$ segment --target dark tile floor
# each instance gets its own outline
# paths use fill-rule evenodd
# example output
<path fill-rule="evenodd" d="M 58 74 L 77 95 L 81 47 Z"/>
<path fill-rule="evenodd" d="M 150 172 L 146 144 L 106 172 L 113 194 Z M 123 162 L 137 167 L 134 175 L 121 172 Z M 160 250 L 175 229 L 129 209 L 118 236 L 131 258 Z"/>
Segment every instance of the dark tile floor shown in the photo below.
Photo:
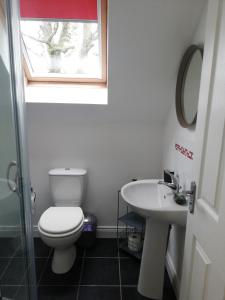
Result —
<path fill-rule="evenodd" d="M 3 298 L 6 297 L 15 300 L 26 300 L 26 296 L 24 294 L 25 287 L 23 286 L 25 277 L 25 260 L 22 254 L 20 242 L 17 238 L 1 238 L 0 241 L 0 283 L 1 291 Z"/>
<path fill-rule="evenodd" d="M 67 273 L 63 275 L 54 274 L 51 270 L 51 266 L 52 250 L 47 247 L 40 239 L 35 239 L 35 255 L 38 295 L 38 300 L 133 300 L 142 300 L 146 299 L 138 294 L 137 289 L 138 278 L 140 265 L 139 261 L 122 252 L 118 251 L 116 239 L 98 239 L 96 244 L 93 248 L 84 250 L 78 248 L 78 257 L 72 269 Z M 22 262 L 21 251 L 18 250 L 9 257 L 0 251 L 0 284 L 2 285 L 3 295 L 15 300 L 25 300 L 23 281 L 24 271 L 22 267 Z M 164 293 L 163 300 L 176 300 L 166 272 L 165 276 Z"/>
<path fill-rule="evenodd" d="M 38 280 L 38 300 L 56 300 L 60 299 L 71 300 L 143 300 L 147 299 L 138 294 L 137 289 L 138 278 L 140 265 L 139 261 L 123 252 L 118 251 L 116 239 L 98 239 L 96 245 L 92 248 L 84 250 L 79 249 L 77 260 L 71 271 L 64 275 L 56 275 L 51 270 L 51 251 L 39 240 L 35 240 L 37 276 Z M 164 293 L 163 300 L 176 300 L 166 272 L 165 276 Z"/>

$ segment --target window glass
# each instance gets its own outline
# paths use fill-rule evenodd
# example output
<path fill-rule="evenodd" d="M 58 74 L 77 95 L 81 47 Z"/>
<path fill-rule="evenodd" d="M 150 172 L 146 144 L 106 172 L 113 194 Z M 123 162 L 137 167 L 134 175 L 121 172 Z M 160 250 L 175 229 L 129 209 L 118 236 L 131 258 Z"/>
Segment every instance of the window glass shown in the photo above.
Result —
<path fill-rule="evenodd" d="M 99 26 L 97 22 L 81 22 L 59 21 L 21 20 L 21 29 L 24 48 L 24 54 L 27 65 L 32 76 L 53 77 L 95 78 L 101 78 L 101 52 L 99 40 Z"/>

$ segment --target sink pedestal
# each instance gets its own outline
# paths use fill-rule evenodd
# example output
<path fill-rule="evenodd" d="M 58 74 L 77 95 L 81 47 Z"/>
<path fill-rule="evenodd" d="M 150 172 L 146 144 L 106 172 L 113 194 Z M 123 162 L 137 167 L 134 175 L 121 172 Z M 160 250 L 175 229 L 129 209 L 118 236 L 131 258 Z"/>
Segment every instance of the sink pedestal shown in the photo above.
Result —
<path fill-rule="evenodd" d="M 147 179 L 145 180 L 139 180 L 135 182 L 131 182 L 123 186 L 121 190 L 121 194 L 125 202 L 137 213 L 146 217 L 146 229 L 141 264 L 138 287 L 139 293 L 148 298 L 158 300 L 162 300 L 163 294 L 164 272 L 169 224 L 173 224 L 185 226 L 186 222 L 188 207 L 179 205 L 174 200 L 174 194 L 169 186 L 159 185 L 159 179 Z"/>
<path fill-rule="evenodd" d="M 150 218 L 146 218 L 146 227 L 142 258 L 141 263 L 138 286 L 138 290 L 140 294 L 146 297 L 153 299 L 161 300 L 163 296 L 164 273 L 165 265 L 165 257 L 166 253 L 167 243 L 169 224 L 158 221 Z"/>

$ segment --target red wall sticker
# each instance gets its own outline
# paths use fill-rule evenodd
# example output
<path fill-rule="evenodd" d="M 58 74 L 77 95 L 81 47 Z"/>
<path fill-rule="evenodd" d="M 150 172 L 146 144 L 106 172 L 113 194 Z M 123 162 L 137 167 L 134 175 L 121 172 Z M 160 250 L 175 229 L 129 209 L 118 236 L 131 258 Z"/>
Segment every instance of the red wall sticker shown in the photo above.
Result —
<path fill-rule="evenodd" d="M 186 148 L 176 143 L 175 145 L 175 149 L 183 155 L 189 159 L 193 160 L 193 155 L 194 153 Z"/>

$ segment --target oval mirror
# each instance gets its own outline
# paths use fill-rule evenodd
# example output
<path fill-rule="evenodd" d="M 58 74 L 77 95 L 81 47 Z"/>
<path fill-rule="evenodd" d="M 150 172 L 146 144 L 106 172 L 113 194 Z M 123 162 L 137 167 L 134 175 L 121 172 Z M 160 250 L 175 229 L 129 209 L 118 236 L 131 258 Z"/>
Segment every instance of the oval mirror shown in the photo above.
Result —
<path fill-rule="evenodd" d="M 191 45 L 187 50 L 184 55 L 181 62 L 179 70 L 177 79 L 176 94 L 176 111 L 178 120 L 182 127 L 191 127 L 196 122 L 197 114 L 198 103 L 200 84 L 202 66 L 203 56 L 203 48 L 195 45 Z"/>

